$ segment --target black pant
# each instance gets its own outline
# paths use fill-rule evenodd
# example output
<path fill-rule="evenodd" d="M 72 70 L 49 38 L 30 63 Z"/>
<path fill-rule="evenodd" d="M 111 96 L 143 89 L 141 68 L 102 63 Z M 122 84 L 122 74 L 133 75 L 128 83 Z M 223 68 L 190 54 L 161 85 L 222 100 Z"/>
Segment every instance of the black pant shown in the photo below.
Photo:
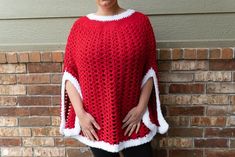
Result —
<path fill-rule="evenodd" d="M 153 157 L 153 154 L 151 144 L 152 143 L 148 142 L 147 143 L 136 146 L 126 148 L 122 150 L 122 152 L 124 156 L 125 157 Z M 119 157 L 119 153 L 114 153 L 106 151 L 102 149 L 91 147 L 90 148 L 94 156 L 95 157 Z"/>

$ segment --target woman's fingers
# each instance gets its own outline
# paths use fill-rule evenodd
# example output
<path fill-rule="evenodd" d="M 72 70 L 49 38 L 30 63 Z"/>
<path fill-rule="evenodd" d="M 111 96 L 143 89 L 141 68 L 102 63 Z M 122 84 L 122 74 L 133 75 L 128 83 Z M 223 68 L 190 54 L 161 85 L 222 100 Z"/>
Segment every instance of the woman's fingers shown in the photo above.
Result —
<path fill-rule="evenodd" d="M 86 132 L 88 136 L 90 139 L 90 140 L 94 141 L 94 137 L 93 136 L 89 130 L 86 131 Z"/>
<path fill-rule="evenodd" d="M 98 124 L 95 120 L 92 120 L 92 123 L 95 127 L 96 128 L 100 130 L 100 126 Z"/>
<path fill-rule="evenodd" d="M 131 113 L 129 111 L 128 113 L 125 117 L 122 122 L 124 123 L 125 122 L 131 117 Z"/>
<path fill-rule="evenodd" d="M 85 131 L 83 130 L 83 133 L 86 137 L 89 138 L 89 139 L 94 141 L 96 139 L 96 140 L 99 140 L 98 135 L 96 133 L 94 129 L 88 130 Z M 94 139 L 94 138 L 96 138 Z"/>
<path fill-rule="evenodd" d="M 129 123 L 124 123 L 122 127 L 123 130 L 128 124 Z"/>
<path fill-rule="evenodd" d="M 136 127 L 136 124 L 134 124 L 131 129 L 128 135 L 129 136 L 132 134 Z"/>
<path fill-rule="evenodd" d="M 122 129 L 124 128 L 132 122 L 133 122 L 133 118 L 131 117 L 123 124 Z"/>
<path fill-rule="evenodd" d="M 126 130 L 125 131 L 124 135 L 126 135 L 130 130 L 132 128 L 132 124 L 129 124 Z"/>
<path fill-rule="evenodd" d="M 136 129 L 136 133 L 138 133 L 140 126 L 140 121 L 137 125 Z"/>
<path fill-rule="evenodd" d="M 130 123 L 126 129 L 124 135 L 128 134 L 129 137 L 134 131 L 134 129 L 137 134 L 140 128 L 140 122 L 136 123 L 138 124 L 134 123 Z M 129 135 L 128 133 L 129 131 Z"/>
<path fill-rule="evenodd" d="M 100 140 L 98 138 L 98 136 L 95 131 L 96 130 L 92 129 L 90 131 L 93 136 L 94 136 L 96 140 Z"/>
<path fill-rule="evenodd" d="M 84 135 L 88 138 L 89 138 L 88 133 L 87 135 L 86 131 L 83 131 Z"/>

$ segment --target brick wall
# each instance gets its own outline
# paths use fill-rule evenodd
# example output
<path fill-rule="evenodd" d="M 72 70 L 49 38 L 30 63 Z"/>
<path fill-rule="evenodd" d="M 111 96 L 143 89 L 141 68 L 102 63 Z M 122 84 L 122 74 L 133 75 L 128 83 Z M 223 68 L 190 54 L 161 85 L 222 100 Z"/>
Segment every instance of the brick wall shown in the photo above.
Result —
<path fill-rule="evenodd" d="M 235 62 L 235 55 L 234 48 L 214 48 L 202 49 L 196 48 L 179 49 L 162 49 L 158 50 L 161 98 L 162 108 L 171 127 L 167 134 L 162 135 L 158 134 L 152 142 L 154 149 L 154 154 L 163 157 L 230 157 L 235 156 Z M 87 147 L 74 139 L 61 137 L 58 130 L 60 115 L 59 105 L 60 99 L 60 94 L 61 72 L 63 61 L 63 51 L 54 51 L 52 52 L 0 52 L 0 117 L 0 156 L 51 156 L 62 157 L 66 156 L 71 157 L 92 157 L 91 153 Z"/>

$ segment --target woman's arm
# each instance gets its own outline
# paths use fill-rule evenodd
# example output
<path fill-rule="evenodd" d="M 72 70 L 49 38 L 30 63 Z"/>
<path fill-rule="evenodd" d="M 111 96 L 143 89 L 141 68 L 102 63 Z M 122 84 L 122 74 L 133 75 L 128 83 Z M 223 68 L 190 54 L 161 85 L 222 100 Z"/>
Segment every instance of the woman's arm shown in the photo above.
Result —
<path fill-rule="evenodd" d="M 145 110 L 147 107 L 148 102 L 150 97 L 153 86 L 153 79 L 151 76 L 151 78 L 147 80 L 147 81 L 144 85 L 141 91 L 139 102 L 137 107 L 142 111 L 146 111 Z"/>
<path fill-rule="evenodd" d="M 80 95 L 76 89 L 70 81 L 66 80 L 65 85 L 67 91 L 70 99 L 71 101 L 76 114 L 80 119 L 81 115 L 85 113 L 85 111 L 83 107 L 82 100 L 80 96 Z"/>
<path fill-rule="evenodd" d="M 79 123 L 81 127 L 81 129 L 84 135 L 91 140 L 99 140 L 99 139 L 94 128 L 95 127 L 96 129 L 100 129 L 100 127 L 91 114 L 90 114 L 84 110 L 82 100 L 80 96 L 80 95 L 76 89 L 70 81 L 66 81 L 65 86 L 65 87 L 67 91 L 71 102 L 75 111 L 76 115 L 79 119 Z"/>

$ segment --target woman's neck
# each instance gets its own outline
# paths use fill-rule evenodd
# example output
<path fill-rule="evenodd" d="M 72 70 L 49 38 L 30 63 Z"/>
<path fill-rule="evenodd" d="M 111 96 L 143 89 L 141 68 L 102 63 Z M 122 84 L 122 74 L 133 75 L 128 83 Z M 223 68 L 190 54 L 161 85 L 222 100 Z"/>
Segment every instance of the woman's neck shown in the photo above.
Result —
<path fill-rule="evenodd" d="M 98 9 L 96 13 L 94 14 L 104 16 L 115 15 L 120 13 L 126 10 L 122 8 L 117 5 L 118 6 L 115 6 L 111 8 L 104 8 L 98 7 Z"/>

